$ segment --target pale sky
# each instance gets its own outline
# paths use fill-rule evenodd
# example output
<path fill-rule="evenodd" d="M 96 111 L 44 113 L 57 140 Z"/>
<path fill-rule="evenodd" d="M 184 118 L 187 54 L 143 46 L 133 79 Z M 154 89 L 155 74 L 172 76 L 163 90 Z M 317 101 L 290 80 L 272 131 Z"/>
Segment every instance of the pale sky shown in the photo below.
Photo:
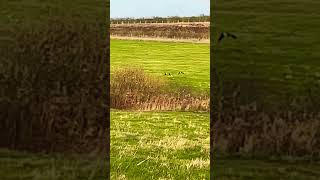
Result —
<path fill-rule="evenodd" d="M 110 0 L 110 12 L 111 18 L 117 18 L 132 17 L 136 18 L 158 16 L 162 17 L 173 16 L 197 16 L 201 14 L 210 15 L 210 0 Z"/>

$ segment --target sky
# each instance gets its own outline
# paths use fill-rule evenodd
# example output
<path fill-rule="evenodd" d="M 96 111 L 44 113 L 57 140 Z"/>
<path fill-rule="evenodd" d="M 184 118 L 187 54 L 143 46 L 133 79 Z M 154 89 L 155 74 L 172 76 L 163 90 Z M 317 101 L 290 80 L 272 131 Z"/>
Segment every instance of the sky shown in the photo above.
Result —
<path fill-rule="evenodd" d="M 128 17 L 133 18 L 149 17 L 158 16 L 162 17 L 173 16 L 197 16 L 201 14 L 210 15 L 210 0 L 110 0 L 110 14 L 111 18 L 124 18 Z"/>

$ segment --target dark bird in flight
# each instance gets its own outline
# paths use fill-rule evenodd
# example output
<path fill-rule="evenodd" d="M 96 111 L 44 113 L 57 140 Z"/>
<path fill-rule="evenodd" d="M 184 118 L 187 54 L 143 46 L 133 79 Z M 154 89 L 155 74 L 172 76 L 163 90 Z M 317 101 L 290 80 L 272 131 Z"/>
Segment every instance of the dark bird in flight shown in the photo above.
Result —
<path fill-rule="evenodd" d="M 230 37 L 234 39 L 238 39 L 236 38 L 238 37 L 233 34 L 226 32 L 222 32 L 220 35 L 219 40 L 218 38 L 218 43 L 220 43 L 222 39 L 226 37 Z"/>

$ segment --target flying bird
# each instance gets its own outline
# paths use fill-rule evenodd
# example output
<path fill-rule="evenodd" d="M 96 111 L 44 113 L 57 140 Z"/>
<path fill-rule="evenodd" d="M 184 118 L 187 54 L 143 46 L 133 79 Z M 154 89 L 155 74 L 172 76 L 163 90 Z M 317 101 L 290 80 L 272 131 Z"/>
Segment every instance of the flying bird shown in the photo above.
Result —
<path fill-rule="evenodd" d="M 220 43 L 222 39 L 226 37 L 230 37 L 234 39 L 238 39 L 236 38 L 238 37 L 233 34 L 226 32 L 222 32 L 220 35 L 219 40 L 218 38 L 218 43 Z"/>

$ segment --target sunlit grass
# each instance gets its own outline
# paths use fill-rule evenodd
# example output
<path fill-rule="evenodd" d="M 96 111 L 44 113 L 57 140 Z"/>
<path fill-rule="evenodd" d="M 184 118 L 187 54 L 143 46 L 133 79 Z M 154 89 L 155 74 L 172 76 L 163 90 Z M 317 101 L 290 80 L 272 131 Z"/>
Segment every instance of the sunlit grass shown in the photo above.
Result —
<path fill-rule="evenodd" d="M 315 180 L 319 179 L 320 173 L 320 168 L 319 163 L 313 163 L 300 161 L 292 162 L 284 161 L 258 160 L 253 159 L 225 158 L 215 158 L 214 164 L 213 179 L 232 180 L 246 180 L 250 179 L 255 180 L 280 179 L 301 180 Z"/>
<path fill-rule="evenodd" d="M 125 177 L 128 179 L 209 179 L 209 125 L 209 113 L 191 113 L 161 112 L 157 113 L 145 112 L 126 112 L 113 110 L 111 116 L 111 178 L 116 179 L 120 179 Z"/>
<path fill-rule="evenodd" d="M 194 88 L 196 90 L 209 90 L 210 78 L 210 53 L 209 44 L 203 44 L 168 42 L 143 41 L 129 40 L 118 40 L 112 39 L 110 45 L 110 55 L 111 73 L 118 68 L 132 66 L 141 66 L 147 73 L 151 73 L 160 77 L 166 78 L 176 84 L 189 86 Z M 185 74 L 178 74 L 181 70 Z M 170 76 L 164 74 L 170 72 Z"/>
<path fill-rule="evenodd" d="M 62 154 L 52 154 L 48 155 L 36 153 L 30 153 L 18 152 L 1 149 L 0 152 L 0 176 L 2 180 L 27 180 L 31 179 L 38 180 L 85 180 L 106 179 L 107 177 L 106 169 L 108 168 L 105 156 L 91 155 Z"/>

